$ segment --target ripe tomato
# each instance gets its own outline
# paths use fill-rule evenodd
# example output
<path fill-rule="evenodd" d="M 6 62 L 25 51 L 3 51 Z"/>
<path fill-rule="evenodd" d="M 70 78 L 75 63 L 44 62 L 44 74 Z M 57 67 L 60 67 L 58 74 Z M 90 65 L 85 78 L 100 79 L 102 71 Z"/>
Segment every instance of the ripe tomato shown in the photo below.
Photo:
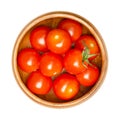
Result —
<path fill-rule="evenodd" d="M 85 70 L 87 68 L 83 65 L 82 56 L 82 52 L 80 50 L 76 49 L 72 49 L 70 50 L 65 54 L 64 59 L 64 66 L 67 72 L 71 74 L 77 74 Z"/>
<path fill-rule="evenodd" d="M 30 72 L 37 70 L 39 67 L 40 62 L 39 59 L 40 61 L 40 56 L 38 52 L 35 50 L 31 48 L 26 48 L 22 49 L 18 54 L 17 59 L 18 66 L 24 71 L 29 73 Z"/>
<path fill-rule="evenodd" d="M 53 83 L 53 88 L 54 92 L 58 98 L 62 99 L 63 100 L 68 100 L 73 98 L 78 92 L 80 88 L 80 85 L 75 76 L 70 75 L 70 74 L 65 73 L 61 75 L 56 78 Z"/>
<path fill-rule="evenodd" d="M 95 84 L 99 77 L 100 72 L 98 68 L 95 66 L 91 66 L 89 65 L 87 69 L 81 73 L 77 75 L 76 76 L 78 80 L 80 83 L 81 84 L 85 86 L 90 86 Z"/>
<path fill-rule="evenodd" d="M 69 19 L 65 19 L 63 20 L 59 23 L 58 28 L 66 30 L 70 35 L 72 39 L 72 41 L 75 41 L 81 36 L 82 32 L 82 28 L 81 24 L 76 21 Z"/>
<path fill-rule="evenodd" d="M 61 72 L 63 67 L 62 58 L 61 56 L 51 52 L 47 52 L 49 53 L 44 53 L 41 58 L 40 63 L 40 70 L 43 75 L 48 76 L 54 76 L 60 74 L 60 72 Z"/>
<path fill-rule="evenodd" d="M 37 94 L 47 94 L 50 90 L 52 86 L 52 82 L 51 78 L 45 76 L 40 73 L 40 71 L 35 71 L 31 73 L 28 78 L 26 84 L 29 90 L 34 93 Z"/>
<path fill-rule="evenodd" d="M 50 29 L 51 28 L 44 26 L 40 26 L 42 27 L 38 27 L 32 30 L 30 34 L 30 40 L 32 47 L 40 51 L 46 51 L 47 50 L 46 41 L 46 37 Z"/>
<path fill-rule="evenodd" d="M 84 35 L 80 37 L 76 42 L 75 47 L 81 50 L 85 50 L 87 48 L 89 52 L 88 51 L 89 56 L 91 54 L 96 54 L 96 56 L 99 52 L 100 54 L 100 50 L 96 41 L 94 37 L 90 35 Z M 95 58 L 94 56 L 93 58 Z"/>
<path fill-rule="evenodd" d="M 71 38 L 69 34 L 64 30 L 60 29 L 54 29 L 50 31 L 47 36 L 46 41 L 48 48 L 48 49 L 57 54 L 62 54 L 66 52 L 71 46 Z"/>

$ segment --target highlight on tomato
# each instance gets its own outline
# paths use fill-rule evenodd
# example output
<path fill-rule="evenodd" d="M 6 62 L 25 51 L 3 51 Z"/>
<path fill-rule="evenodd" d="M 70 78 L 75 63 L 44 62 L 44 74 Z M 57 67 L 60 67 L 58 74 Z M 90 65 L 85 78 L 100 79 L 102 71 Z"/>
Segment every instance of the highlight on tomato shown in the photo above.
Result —
<path fill-rule="evenodd" d="M 76 75 L 77 79 L 80 83 L 81 85 L 86 86 L 90 86 L 94 85 L 97 81 L 99 77 L 100 73 L 100 72 L 97 66 L 93 65 L 92 66 L 90 65 L 86 67 L 88 68 L 87 69 L 81 73 L 80 73 Z"/>
<path fill-rule="evenodd" d="M 59 23 L 58 28 L 66 30 L 70 35 L 73 42 L 75 41 L 81 36 L 82 32 L 82 25 L 78 22 L 74 20 L 70 19 L 64 19 Z"/>
<path fill-rule="evenodd" d="M 58 29 L 57 28 L 52 30 L 48 33 L 48 34 L 46 38 L 46 43 L 49 50 L 57 54 L 63 54 L 69 50 L 71 46 L 71 38 L 68 32 L 64 31 L 66 30 Z"/>
<path fill-rule="evenodd" d="M 41 26 L 39 27 L 38 27 L 32 30 L 30 34 L 30 42 L 33 48 L 34 48 L 42 52 L 49 50 L 47 48 L 46 41 L 46 37 L 48 33 L 50 30 L 50 28 L 46 26 Z"/>
<path fill-rule="evenodd" d="M 70 100 L 72 99 L 79 94 L 81 86 L 83 86 L 87 87 L 95 85 L 95 84 L 99 79 L 100 74 L 100 70 L 97 66 L 92 64 L 97 55 L 100 55 L 100 49 L 96 40 L 94 36 L 87 34 L 83 34 L 82 31 L 82 25 L 78 22 L 74 20 L 70 19 L 62 19 L 59 23 L 55 28 L 51 28 L 47 26 L 39 26 L 31 30 L 29 36 L 30 46 L 31 44 L 30 48 L 25 48 L 21 49 L 18 53 L 17 60 L 18 67 L 23 71 L 29 74 L 26 80 L 26 86 L 33 94 L 44 95 L 49 94 L 49 93 L 51 89 L 54 95 L 59 99 L 64 101 L 65 100 Z"/>
<path fill-rule="evenodd" d="M 47 52 L 45 53 L 41 56 L 40 63 L 40 70 L 43 75 L 51 77 L 54 76 L 58 75 L 62 72 L 63 66 L 62 57 L 59 55 L 51 52 Z"/>
<path fill-rule="evenodd" d="M 82 56 L 82 52 L 78 49 L 72 49 L 70 50 L 65 54 L 64 59 L 64 65 L 65 69 L 68 73 L 76 75 L 77 74 L 85 70 L 86 69 L 86 65 L 85 67 Z"/>
<path fill-rule="evenodd" d="M 31 73 L 29 72 L 36 71 L 38 68 L 39 70 L 40 61 L 39 63 L 40 59 L 40 55 L 35 49 L 31 48 L 25 48 L 21 50 L 18 54 L 17 59 L 17 63 L 20 68 L 21 69 L 25 72 Z"/>
<path fill-rule="evenodd" d="M 61 75 L 56 78 L 53 83 L 53 88 L 55 95 L 59 98 L 63 100 L 69 100 L 73 98 L 79 91 L 80 89 L 80 85 L 78 81 L 75 76 L 71 75 L 67 73 L 65 73 Z"/>
<path fill-rule="evenodd" d="M 75 48 L 82 50 L 80 51 L 85 51 L 88 56 L 87 56 L 89 60 L 93 60 L 96 56 L 100 54 L 100 50 L 96 40 L 92 35 L 85 35 L 87 34 L 83 35 L 75 42 Z"/>
<path fill-rule="evenodd" d="M 42 95 L 46 94 L 51 90 L 52 86 L 52 79 L 48 77 L 47 77 L 40 73 L 40 71 L 35 71 L 31 73 L 27 79 L 26 86 L 27 84 L 28 89 L 32 92 L 36 94 L 42 94 Z"/>

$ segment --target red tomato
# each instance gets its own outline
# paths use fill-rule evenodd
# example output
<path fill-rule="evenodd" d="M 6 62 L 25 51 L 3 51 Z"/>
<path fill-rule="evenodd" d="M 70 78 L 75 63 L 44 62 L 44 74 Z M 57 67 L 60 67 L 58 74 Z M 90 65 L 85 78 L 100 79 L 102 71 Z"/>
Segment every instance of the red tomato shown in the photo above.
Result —
<path fill-rule="evenodd" d="M 80 83 L 81 84 L 85 86 L 89 86 L 94 85 L 97 81 L 99 77 L 100 72 L 98 68 L 95 66 L 91 66 L 89 65 L 87 69 L 81 73 L 77 75 L 76 76 L 78 80 Z"/>
<path fill-rule="evenodd" d="M 79 82 L 77 81 L 76 77 L 66 73 L 65 73 L 61 75 L 56 78 L 53 83 L 53 88 L 54 92 L 58 98 L 59 98 L 63 100 L 67 100 L 71 99 L 79 92 L 80 86 Z"/>
<path fill-rule="evenodd" d="M 50 50 L 55 53 L 60 54 L 62 54 L 66 52 L 71 46 L 71 38 L 69 34 L 64 30 L 60 29 L 54 29 L 50 31 L 47 36 L 46 41 L 49 51 Z"/>
<path fill-rule="evenodd" d="M 84 35 L 80 37 L 76 42 L 75 47 L 81 50 L 83 50 L 87 48 L 88 48 L 89 52 L 88 54 L 96 54 L 96 56 L 99 52 L 100 54 L 100 50 L 96 41 L 94 37 L 90 35 Z"/>
<path fill-rule="evenodd" d="M 67 72 L 71 74 L 77 74 L 85 70 L 87 68 L 83 65 L 82 58 L 82 52 L 80 50 L 76 49 L 72 49 L 70 50 L 65 54 L 64 59 L 64 66 Z"/>
<path fill-rule="evenodd" d="M 43 75 L 48 76 L 54 76 L 60 74 L 60 72 L 61 72 L 63 67 L 62 58 L 61 56 L 51 52 L 47 52 L 49 53 L 44 53 L 41 58 L 40 63 L 40 70 Z"/>
<path fill-rule="evenodd" d="M 26 83 L 27 86 L 30 91 L 36 94 L 47 94 L 50 90 L 52 86 L 52 82 L 51 78 L 44 76 L 39 72 L 41 71 L 34 71 L 36 72 L 32 72 L 29 76 Z"/>
<path fill-rule="evenodd" d="M 82 32 L 82 27 L 80 23 L 76 21 L 69 19 L 65 19 L 63 20 L 59 23 L 58 28 L 66 30 L 70 35 L 72 39 L 72 41 L 75 41 L 81 36 Z"/>
<path fill-rule="evenodd" d="M 32 47 L 40 51 L 46 51 L 47 50 L 46 41 L 46 37 L 50 29 L 51 28 L 44 26 L 40 26 L 42 27 L 38 27 L 32 30 L 32 32 L 30 34 L 30 40 Z"/>
<path fill-rule="evenodd" d="M 40 57 L 39 53 L 35 50 L 31 48 L 24 48 L 26 49 L 22 49 L 18 54 L 17 59 L 18 66 L 24 71 L 29 73 L 30 72 L 37 70 L 39 67 L 40 61 Z"/>

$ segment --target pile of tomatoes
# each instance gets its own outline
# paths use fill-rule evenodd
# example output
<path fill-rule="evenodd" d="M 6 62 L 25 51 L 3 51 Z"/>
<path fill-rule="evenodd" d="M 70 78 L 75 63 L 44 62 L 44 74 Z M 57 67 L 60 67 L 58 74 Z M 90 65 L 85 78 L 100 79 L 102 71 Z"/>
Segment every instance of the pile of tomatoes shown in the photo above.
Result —
<path fill-rule="evenodd" d="M 31 47 L 29 48 L 25 48 L 19 51 L 17 58 L 17 62 L 20 69 L 25 72 L 29 73 L 29 75 L 26 81 L 26 85 L 30 91 L 34 93 L 35 94 L 39 94 L 43 95 L 48 94 L 52 88 L 54 92 L 57 97 L 62 100 L 69 100 L 76 96 L 79 91 L 80 91 L 80 87 L 81 85 L 86 86 L 91 86 L 95 84 L 99 77 L 100 73 L 100 71 L 96 65 L 93 65 L 91 61 L 98 55 L 100 54 L 100 50 L 98 45 L 95 39 L 92 35 L 84 34 L 83 36 L 82 31 L 82 26 L 79 22 L 69 19 L 62 19 L 56 28 L 51 28 L 47 26 L 39 26 L 33 29 L 30 33 L 30 37 L 29 37 L 31 45 Z"/>

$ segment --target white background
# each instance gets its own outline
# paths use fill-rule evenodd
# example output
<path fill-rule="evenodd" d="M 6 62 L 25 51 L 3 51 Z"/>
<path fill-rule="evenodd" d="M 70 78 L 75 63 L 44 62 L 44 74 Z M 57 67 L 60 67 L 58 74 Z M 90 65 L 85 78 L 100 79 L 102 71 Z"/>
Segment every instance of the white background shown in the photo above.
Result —
<path fill-rule="evenodd" d="M 0 120 L 42 120 L 49 120 L 47 119 L 56 120 L 101 120 L 103 119 L 120 120 L 120 76 L 119 78 L 120 72 L 120 30 L 120 5 L 119 0 L 98 0 L 100 1 L 94 0 L 0 0 Z M 82 16 L 86 18 L 95 25 L 101 34 L 105 42 L 107 49 L 109 58 L 109 62 L 107 74 L 104 83 L 95 95 L 85 102 L 81 104 L 74 107 L 62 109 L 49 108 L 38 104 L 34 102 L 25 95 L 16 82 L 12 70 L 12 53 L 15 42 L 18 35 L 25 25 L 35 18 L 45 13 L 52 11 L 66 11 L 73 12 Z"/>

